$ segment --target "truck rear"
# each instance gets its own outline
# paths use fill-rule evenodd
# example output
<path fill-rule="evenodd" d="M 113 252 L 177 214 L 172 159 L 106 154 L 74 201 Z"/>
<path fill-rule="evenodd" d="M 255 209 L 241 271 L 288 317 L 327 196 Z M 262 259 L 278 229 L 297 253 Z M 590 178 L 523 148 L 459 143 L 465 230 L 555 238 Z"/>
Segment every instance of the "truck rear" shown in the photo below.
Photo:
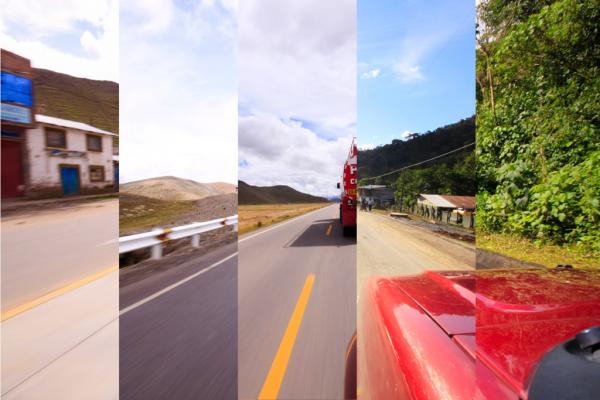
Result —
<path fill-rule="evenodd" d="M 340 204 L 340 219 L 343 229 L 344 236 L 349 236 L 356 232 L 357 218 L 357 146 L 354 139 L 353 139 L 349 153 L 343 167 L 343 172 L 341 182 L 341 188 L 339 182 L 337 187 L 341 189 Z"/>

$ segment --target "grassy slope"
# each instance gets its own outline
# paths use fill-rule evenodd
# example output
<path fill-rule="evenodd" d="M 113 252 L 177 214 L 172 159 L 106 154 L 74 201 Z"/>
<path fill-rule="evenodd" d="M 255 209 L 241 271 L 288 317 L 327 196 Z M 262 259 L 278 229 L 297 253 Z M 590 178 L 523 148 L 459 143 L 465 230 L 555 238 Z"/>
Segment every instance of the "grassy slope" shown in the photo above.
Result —
<path fill-rule="evenodd" d="M 481 231 L 477 231 L 476 236 L 476 246 L 483 249 L 524 261 L 539 264 L 551 268 L 555 267 L 560 264 L 569 264 L 577 268 L 600 268 L 600 256 L 591 254 L 583 251 L 575 246 L 560 246 L 548 244 L 539 246 L 527 239 L 505 234 L 489 233 Z"/>
<path fill-rule="evenodd" d="M 34 88 L 37 106 L 37 113 L 86 123 L 114 133 L 119 133 L 119 87 L 117 83 L 108 81 L 101 81 L 79 78 L 56 72 L 43 69 L 34 69 Z"/>

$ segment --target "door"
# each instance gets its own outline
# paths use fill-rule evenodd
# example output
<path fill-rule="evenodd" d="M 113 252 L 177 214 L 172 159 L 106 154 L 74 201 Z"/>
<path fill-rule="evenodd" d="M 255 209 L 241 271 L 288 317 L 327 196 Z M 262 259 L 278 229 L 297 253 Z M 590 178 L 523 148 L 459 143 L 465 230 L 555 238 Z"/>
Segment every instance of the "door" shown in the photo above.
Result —
<path fill-rule="evenodd" d="M 62 185 L 64 195 L 71 195 L 79 193 L 79 171 L 78 167 L 74 166 L 61 166 L 60 169 Z"/>
<path fill-rule="evenodd" d="M 1 142 L 1 184 L 2 198 L 10 198 L 22 196 L 24 195 L 24 185 L 22 163 L 22 141 L 14 140 L 9 140 L 3 139 Z"/>

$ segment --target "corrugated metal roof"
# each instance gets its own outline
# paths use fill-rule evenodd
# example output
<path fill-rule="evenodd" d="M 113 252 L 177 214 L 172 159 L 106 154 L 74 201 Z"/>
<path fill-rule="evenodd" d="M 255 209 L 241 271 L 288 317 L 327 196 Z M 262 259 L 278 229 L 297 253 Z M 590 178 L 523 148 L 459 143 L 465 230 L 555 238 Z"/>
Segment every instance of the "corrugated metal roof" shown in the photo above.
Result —
<path fill-rule="evenodd" d="M 474 196 L 458 196 L 446 195 L 424 194 L 418 195 L 423 198 L 425 202 L 436 207 L 449 208 L 457 208 L 474 209 L 476 202 Z"/>
<path fill-rule="evenodd" d="M 116 134 L 106 131 L 100 129 L 90 125 L 83 123 L 44 115 L 36 114 L 35 118 L 37 122 L 53 125 L 61 127 L 77 129 L 83 131 L 113 136 L 116 136 Z"/>
<path fill-rule="evenodd" d="M 476 198 L 473 196 L 460 196 L 446 195 L 442 195 L 443 198 L 454 204 L 459 208 L 470 209 L 475 209 L 476 207 Z"/>
<path fill-rule="evenodd" d="M 456 206 L 452 203 L 445 199 L 440 195 L 430 194 L 420 194 L 419 196 L 425 199 L 425 203 L 426 202 L 436 207 L 451 208 L 456 208 Z"/>

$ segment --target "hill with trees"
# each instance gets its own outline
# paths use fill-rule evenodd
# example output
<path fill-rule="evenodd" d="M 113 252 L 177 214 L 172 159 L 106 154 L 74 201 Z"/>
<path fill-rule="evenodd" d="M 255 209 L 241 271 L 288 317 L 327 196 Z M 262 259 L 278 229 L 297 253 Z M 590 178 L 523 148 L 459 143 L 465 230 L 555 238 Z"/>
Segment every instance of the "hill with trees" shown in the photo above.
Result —
<path fill-rule="evenodd" d="M 477 133 L 478 225 L 484 231 L 514 235 L 534 241 L 539 244 L 572 245 L 600 254 L 600 31 L 600 3 L 596 0 L 487 0 L 480 4 L 478 10 L 477 87 Z"/>
<path fill-rule="evenodd" d="M 419 193 L 426 193 L 462 195 L 475 195 L 476 190 L 475 173 L 475 159 L 472 147 L 468 145 L 475 143 L 475 125 L 474 116 L 449 125 L 421 134 L 415 134 L 409 141 L 394 140 L 389 144 L 384 145 L 368 150 L 359 150 L 358 157 L 358 168 L 359 184 L 384 184 L 396 188 L 396 197 L 403 197 L 403 204 L 411 207 Z M 462 147 L 466 148 L 454 153 L 402 171 L 373 179 L 373 178 L 453 151 Z"/>

